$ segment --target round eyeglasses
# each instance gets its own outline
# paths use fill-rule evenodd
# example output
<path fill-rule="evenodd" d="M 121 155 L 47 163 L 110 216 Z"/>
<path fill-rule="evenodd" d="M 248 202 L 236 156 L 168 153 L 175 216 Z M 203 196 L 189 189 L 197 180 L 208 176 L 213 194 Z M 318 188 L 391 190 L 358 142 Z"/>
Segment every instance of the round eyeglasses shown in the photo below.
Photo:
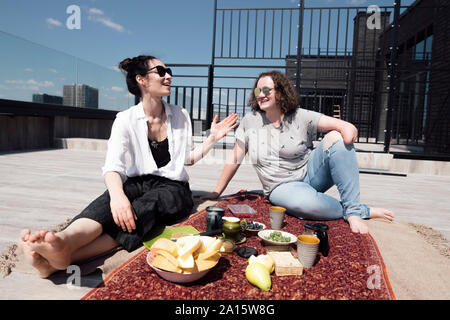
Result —
<path fill-rule="evenodd" d="M 262 88 L 255 88 L 254 91 L 255 97 L 258 97 L 259 96 L 261 92 L 266 96 L 270 95 L 271 90 L 273 90 L 273 88 L 270 88 L 265 86 Z"/>

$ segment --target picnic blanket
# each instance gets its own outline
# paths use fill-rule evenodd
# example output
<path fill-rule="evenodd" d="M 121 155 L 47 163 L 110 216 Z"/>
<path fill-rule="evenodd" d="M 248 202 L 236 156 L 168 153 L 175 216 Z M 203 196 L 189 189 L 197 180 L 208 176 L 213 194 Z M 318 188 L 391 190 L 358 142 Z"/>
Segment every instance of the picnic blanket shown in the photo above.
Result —
<path fill-rule="evenodd" d="M 98 286 L 82 298 L 86 300 L 106 300 L 110 299 L 131 300 L 145 299 L 182 300 L 220 300 L 224 299 L 235 300 L 315 300 L 319 299 L 344 300 L 390 300 L 395 298 L 389 282 L 382 257 L 373 238 L 368 234 L 363 235 L 352 233 L 348 224 L 342 219 L 324 222 L 329 226 L 328 234 L 330 247 L 328 256 L 324 257 L 319 253 L 319 259 L 312 268 L 304 269 L 302 276 L 281 276 L 271 275 L 272 287 L 270 291 L 264 292 L 249 283 L 244 275 L 248 261 L 235 254 L 222 256 L 217 264 L 205 277 L 191 284 L 178 284 L 169 282 L 159 277 L 147 263 L 146 258 L 148 251 L 145 247 L 113 272 Z M 260 195 L 244 192 L 240 192 L 214 204 L 226 208 L 225 216 L 232 216 L 227 204 L 247 204 L 257 211 L 254 217 L 245 219 L 260 222 L 270 226 L 268 210 L 271 204 Z M 283 230 L 296 235 L 303 233 L 305 222 L 312 222 L 286 215 Z M 189 225 L 200 231 L 206 231 L 206 210 L 201 210 L 179 225 Z M 266 248 L 256 234 L 244 233 L 248 241 L 236 247 L 249 246 L 257 249 L 259 254 L 266 254 Z"/>

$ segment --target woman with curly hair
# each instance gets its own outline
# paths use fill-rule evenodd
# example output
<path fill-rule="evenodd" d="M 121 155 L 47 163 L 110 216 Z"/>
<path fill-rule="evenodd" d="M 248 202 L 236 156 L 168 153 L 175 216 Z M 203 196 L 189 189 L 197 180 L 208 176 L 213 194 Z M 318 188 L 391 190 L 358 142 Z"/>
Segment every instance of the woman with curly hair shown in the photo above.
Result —
<path fill-rule="evenodd" d="M 356 233 L 368 233 L 368 228 L 363 219 L 374 218 L 384 218 L 392 221 L 394 216 L 391 211 L 381 208 L 374 208 L 360 203 L 359 169 L 353 144 L 357 138 L 357 130 L 355 126 L 345 121 L 327 116 L 320 113 L 299 108 L 297 95 L 289 79 L 283 74 L 277 71 L 261 73 L 255 83 L 249 102 L 253 110 L 245 115 L 236 131 L 236 141 L 233 152 L 226 164 L 214 191 L 204 198 L 213 199 L 221 195 L 236 172 L 247 152 L 262 184 L 265 196 L 275 205 L 285 207 L 287 213 L 301 219 L 316 220 L 330 220 L 344 218 L 349 224 L 352 231 Z M 338 186 L 341 202 L 324 193 L 334 185 Z M 313 149 L 313 142 L 317 137 L 317 132 L 328 132 L 317 147 Z"/>

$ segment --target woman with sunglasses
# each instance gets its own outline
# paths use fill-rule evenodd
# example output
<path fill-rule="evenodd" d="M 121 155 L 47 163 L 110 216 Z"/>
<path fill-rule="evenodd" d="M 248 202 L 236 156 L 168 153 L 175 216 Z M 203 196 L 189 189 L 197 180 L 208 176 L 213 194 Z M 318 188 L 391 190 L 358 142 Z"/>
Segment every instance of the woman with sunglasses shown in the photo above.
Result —
<path fill-rule="evenodd" d="M 247 113 L 236 131 L 236 141 L 233 153 L 227 161 L 215 190 L 204 198 L 213 199 L 221 195 L 236 172 L 247 152 L 261 182 L 265 196 L 275 205 L 285 207 L 288 213 L 301 219 L 314 220 L 329 220 L 343 218 L 348 222 L 352 231 L 356 233 L 368 233 L 368 228 L 363 219 L 378 217 L 392 221 L 394 216 L 391 211 L 381 208 L 372 208 L 360 203 L 359 170 L 353 144 L 357 138 L 357 129 L 350 123 L 315 112 L 306 110 L 298 107 L 298 98 L 289 78 L 277 71 L 271 71 L 259 75 L 250 98 L 251 112 Z M 335 184 L 340 194 L 341 202 L 324 193 Z M 313 142 L 317 137 L 317 132 L 328 132 L 317 147 L 313 150 Z"/>
<path fill-rule="evenodd" d="M 216 115 L 211 126 L 210 134 L 204 143 L 192 150 L 191 145 L 192 133 L 191 120 L 186 109 L 166 103 L 162 98 L 170 95 L 172 72 L 159 60 L 152 56 L 139 56 L 131 59 L 127 58 L 120 63 L 119 67 L 126 75 L 126 82 L 130 93 L 141 98 L 140 103 L 124 111 L 118 113 L 112 127 L 103 173 L 107 190 L 71 221 L 70 225 L 61 232 L 38 231 L 32 234 L 28 229 L 22 231 L 19 245 L 30 264 L 37 269 L 41 277 L 46 277 L 58 270 L 65 270 L 69 265 L 104 253 L 120 245 L 130 252 L 141 246 L 143 237 L 156 225 L 168 225 L 185 218 L 190 214 L 193 207 L 192 194 L 189 186 L 187 173 L 184 166 L 193 164 L 199 160 L 230 130 L 237 126 L 237 114 L 232 114 L 218 124 Z"/>

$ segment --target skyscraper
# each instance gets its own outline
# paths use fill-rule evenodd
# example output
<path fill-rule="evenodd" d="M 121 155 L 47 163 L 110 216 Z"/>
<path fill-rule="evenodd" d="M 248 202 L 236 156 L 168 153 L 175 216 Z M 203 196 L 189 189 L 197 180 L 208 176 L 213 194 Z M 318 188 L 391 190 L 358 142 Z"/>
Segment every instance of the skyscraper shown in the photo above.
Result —
<path fill-rule="evenodd" d="M 98 108 L 98 89 L 82 84 L 76 84 L 72 85 L 65 85 L 63 91 L 63 104 L 69 106 L 79 107 L 84 108 Z"/>

